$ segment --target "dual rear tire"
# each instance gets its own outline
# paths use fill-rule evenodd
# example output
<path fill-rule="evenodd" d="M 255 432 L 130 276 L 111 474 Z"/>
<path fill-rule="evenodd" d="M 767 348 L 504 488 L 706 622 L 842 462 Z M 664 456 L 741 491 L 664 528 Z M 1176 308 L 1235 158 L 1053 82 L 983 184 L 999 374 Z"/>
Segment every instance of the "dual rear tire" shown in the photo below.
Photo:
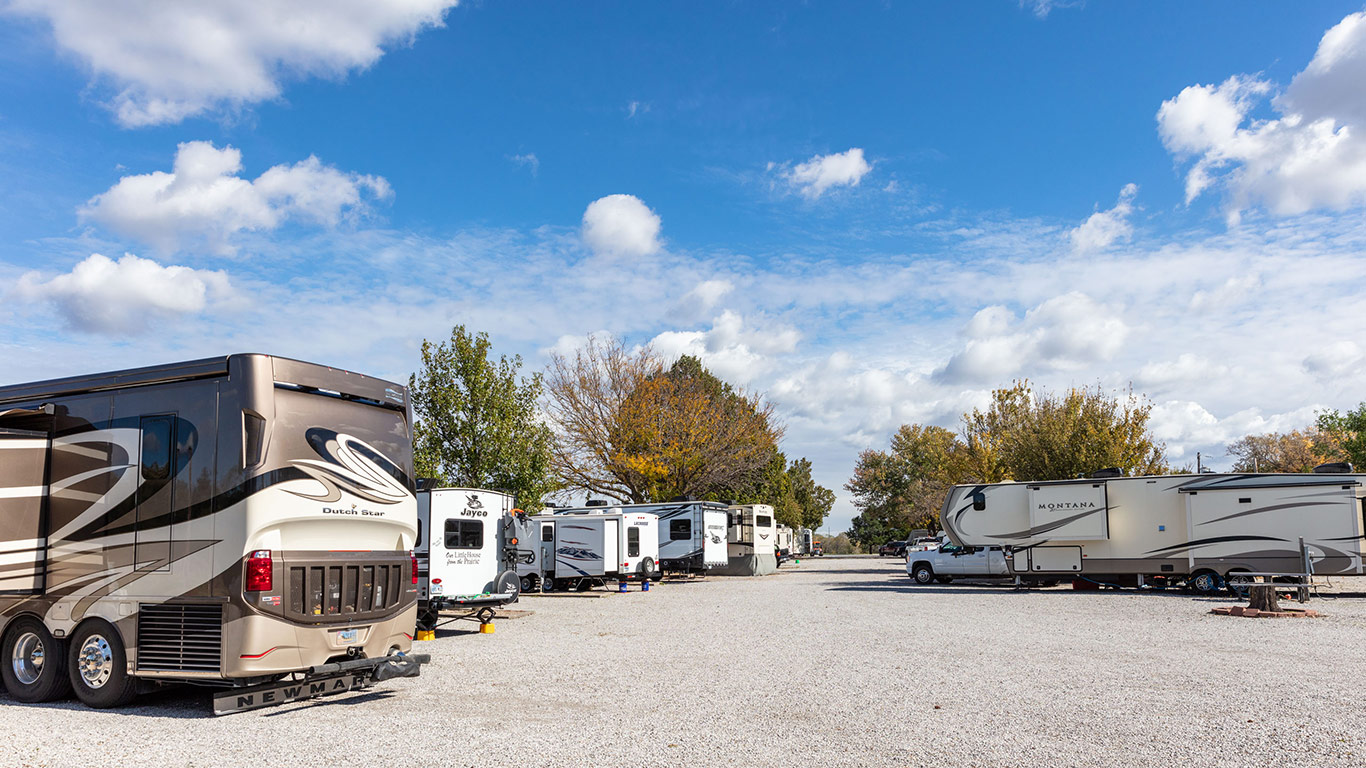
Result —
<path fill-rule="evenodd" d="M 0 678 L 11 696 L 18 701 L 28 703 L 44 702 L 60 699 L 73 692 L 81 702 L 93 708 L 111 708 L 129 703 L 137 694 L 137 680 L 127 673 L 127 658 L 119 632 L 109 623 L 99 620 L 86 621 L 69 640 L 54 638 L 38 618 L 23 616 L 11 622 L 0 641 Z"/>

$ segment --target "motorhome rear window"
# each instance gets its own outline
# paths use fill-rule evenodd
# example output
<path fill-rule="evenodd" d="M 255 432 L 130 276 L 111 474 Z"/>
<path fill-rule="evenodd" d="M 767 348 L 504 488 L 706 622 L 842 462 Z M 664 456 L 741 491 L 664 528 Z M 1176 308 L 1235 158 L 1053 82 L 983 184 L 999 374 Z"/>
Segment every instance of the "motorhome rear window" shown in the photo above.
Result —
<path fill-rule="evenodd" d="M 755 522 L 756 527 L 771 527 L 773 524 L 773 519 L 771 516 L 763 515 L 756 515 Z"/>
<path fill-rule="evenodd" d="M 627 553 L 628 557 L 638 557 L 640 554 L 640 532 L 639 528 L 632 527 L 627 530 Z"/>
<path fill-rule="evenodd" d="M 691 519 L 677 519 L 670 522 L 669 533 L 670 531 L 670 540 L 687 540 L 692 538 L 692 523 Z"/>
<path fill-rule="evenodd" d="M 483 549 L 483 523 L 473 520 L 458 520 L 452 519 L 445 522 L 445 549 Z"/>

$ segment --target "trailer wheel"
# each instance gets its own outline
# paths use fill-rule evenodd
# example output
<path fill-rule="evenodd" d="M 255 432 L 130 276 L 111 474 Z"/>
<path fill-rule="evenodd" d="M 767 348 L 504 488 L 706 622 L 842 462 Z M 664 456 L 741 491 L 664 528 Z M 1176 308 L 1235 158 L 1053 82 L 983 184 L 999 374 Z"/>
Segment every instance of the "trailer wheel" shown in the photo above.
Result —
<path fill-rule="evenodd" d="M 78 699 L 88 706 L 95 708 L 114 708 L 128 703 L 136 696 L 136 680 L 127 673 L 127 659 L 119 631 L 103 620 L 92 620 L 82 625 L 73 636 L 69 651 L 68 671 L 72 687 Z"/>
<path fill-rule="evenodd" d="M 934 573 L 932 567 L 926 563 L 920 563 L 914 566 L 912 577 L 919 584 L 926 585 L 934 580 Z"/>
<path fill-rule="evenodd" d="M 1226 589 L 1230 596 L 1237 598 L 1247 598 L 1249 591 L 1249 586 L 1253 578 L 1243 575 L 1245 571 L 1233 570 L 1228 572 L 1225 578 Z"/>
<path fill-rule="evenodd" d="M 30 703 L 51 701 L 66 696 L 71 691 L 66 669 L 67 658 L 65 643 L 51 636 L 41 621 L 31 616 L 23 616 L 13 621 L 4 634 L 0 649 L 4 662 L 0 669 L 0 676 L 11 697 L 20 702 Z"/>
<path fill-rule="evenodd" d="M 530 592 L 535 589 L 536 585 L 534 578 L 530 575 L 527 575 L 520 578 L 520 588 L 521 592 Z"/>
<path fill-rule="evenodd" d="M 1218 589 L 1219 578 L 1214 572 L 1208 571 L 1199 571 L 1192 575 L 1187 581 L 1187 587 L 1193 593 L 1199 595 L 1210 595 L 1215 593 Z"/>

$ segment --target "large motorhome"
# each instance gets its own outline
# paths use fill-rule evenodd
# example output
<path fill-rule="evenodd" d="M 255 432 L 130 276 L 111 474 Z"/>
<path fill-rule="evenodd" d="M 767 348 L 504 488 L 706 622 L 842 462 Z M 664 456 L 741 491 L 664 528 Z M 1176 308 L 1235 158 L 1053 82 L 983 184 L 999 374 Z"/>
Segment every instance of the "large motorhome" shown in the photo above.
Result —
<path fill-rule="evenodd" d="M 776 529 L 773 508 L 768 505 L 740 505 L 729 507 L 728 546 L 728 565 L 718 572 L 728 575 L 763 575 L 775 572 L 777 568 L 776 547 Z"/>
<path fill-rule="evenodd" d="M 507 556 L 504 544 L 512 521 L 513 497 L 507 494 L 483 489 L 426 487 L 430 481 L 423 480 L 417 493 L 418 535 L 415 550 L 418 563 L 418 629 L 435 629 L 442 609 L 470 612 L 499 606 L 517 600 L 520 580 Z"/>
<path fill-rule="evenodd" d="M 1363 574 L 1362 546 L 1366 523 L 1362 475 L 1317 472 L 1313 474 L 1213 474 L 1121 477 L 1112 470 L 1090 478 L 1051 482 L 1022 482 L 955 486 L 947 496 L 941 516 L 942 527 L 955 542 L 967 546 L 1006 545 L 1014 574 L 1041 576 L 1079 576 L 1096 581 L 1130 584 L 1152 581 L 1186 584 L 1196 592 L 1213 592 L 1233 572 L 1304 574 L 1306 564 L 1298 542 L 1303 537 L 1313 571 L 1320 574 Z"/>
<path fill-rule="evenodd" d="M 584 589 L 611 579 L 624 581 L 656 578 L 659 552 L 658 519 L 654 514 L 598 506 L 549 511 L 535 515 L 515 515 L 511 529 L 518 542 L 515 546 L 516 567 L 523 593 L 539 588 L 546 591 L 575 588 Z"/>
<path fill-rule="evenodd" d="M 13 698 L 28 702 L 58 699 L 72 691 L 90 707 L 117 707 L 154 682 L 188 681 L 227 689 L 214 697 L 216 713 L 355 688 L 395 676 L 416 674 L 421 656 L 408 656 L 416 608 L 416 503 L 413 494 L 411 428 L 405 387 L 333 368 L 264 355 L 234 355 L 176 364 L 0 387 L 0 655 L 4 684 Z"/>

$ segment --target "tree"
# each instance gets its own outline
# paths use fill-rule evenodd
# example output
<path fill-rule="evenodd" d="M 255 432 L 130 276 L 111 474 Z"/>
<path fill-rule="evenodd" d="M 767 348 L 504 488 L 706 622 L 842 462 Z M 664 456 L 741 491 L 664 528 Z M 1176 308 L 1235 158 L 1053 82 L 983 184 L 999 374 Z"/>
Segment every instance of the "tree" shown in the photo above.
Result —
<path fill-rule="evenodd" d="M 963 418 L 963 438 L 968 447 L 967 465 L 973 480 L 983 482 L 1067 479 L 1085 475 L 1102 468 L 1116 467 L 1128 474 L 1161 474 L 1166 471 L 1165 446 L 1151 435 L 1147 425 L 1153 404 L 1131 390 L 1118 398 L 1105 393 L 1098 384 L 1094 389 L 1072 388 L 1060 395 L 1042 391 L 1034 393 L 1027 381 L 1017 381 L 1010 387 L 994 391 L 992 403 L 986 411 L 975 410 Z"/>
<path fill-rule="evenodd" d="M 630 353 L 618 342 L 592 339 L 571 357 L 554 355 L 547 381 L 550 417 L 558 429 L 555 468 L 564 485 L 626 502 L 661 501 L 678 495 L 713 496 L 756 485 L 771 461 L 782 431 L 773 418 L 773 407 L 756 394 L 747 394 L 712 376 L 696 358 L 682 357 L 666 370 L 658 356 L 648 347 Z"/>
<path fill-rule="evenodd" d="M 1362 402 L 1356 409 L 1343 414 L 1335 410 L 1329 410 L 1318 414 L 1316 422 L 1318 437 L 1315 446 L 1315 453 L 1325 461 L 1348 461 L 1355 467 L 1366 467 L 1366 402 Z"/>
<path fill-rule="evenodd" d="M 830 512 L 835 500 L 835 493 L 831 490 L 815 483 L 811 473 L 812 465 L 808 459 L 802 458 L 791 463 L 787 470 L 792 492 L 801 516 L 798 525 L 814 530 L 818 529 Z M 788 522 L 791 527 L 799 527 Z"/>
<path fill-rule="evenodd" d="M 1228 453 L 1236 458 L 1232 472 L 1311 472 L 1322 460 L 1315 452 L 1315 444 L 1322 438 L 1312 430 L 1296 430 L 1286 433 L 1268 433 L 1260 435 L 1248 435 L 1226 446 Z"/>
<path fill-rule="evenodd" d="M 940 426 L 902 425 L 893 437 L 888 451 L 866 450 L 860 454 L 853 476 L 844 488 L 854 494 L 854 505 L 860 512 L 850 533 L 851 538 L 865 548 L 892 538 L 904 538 L 916 528 L 938 530 L 938 516 L 948 491 L 955 483 L 962 482 L 967 471 L 966 450 L 954 433 Z"/>
<path fill-rule="evenodd" d="M 538 415 L 537 405 L 542 393 L 542 379 L 539 373 L 520 379 L 521 357 L 489 359 L 491 344 L 486 333 L 471 336 L 462 325 L 454 327 L 449 342 L 434 345 L 425 339 L 421 347 L 422 368 L 408 380 L 415 415 L 414 434 L 415 467 L 419 475 L 438 479 L 442 484 L 504 490 L 513 494 L 518 504 L 532 512 L 540 508 L 542 497 L 556 488 L 550 473 L 553 435 Z"/>
<path fill-rule="evenodd" d="M 793 528 L 804 527 L 817 530 L 828 515 L 835 499 L 834 492 L 815 483 L 811 473 L 812 463 L 804 458 L 788 463 L 784 454 L 776 450 L 763 472 L 761 480 L 757 485 L 737 493 L 713 495 L 717 499 L 732 499 L 743 504 L 768 504 L 774 507 L 776 521 Z"/>

